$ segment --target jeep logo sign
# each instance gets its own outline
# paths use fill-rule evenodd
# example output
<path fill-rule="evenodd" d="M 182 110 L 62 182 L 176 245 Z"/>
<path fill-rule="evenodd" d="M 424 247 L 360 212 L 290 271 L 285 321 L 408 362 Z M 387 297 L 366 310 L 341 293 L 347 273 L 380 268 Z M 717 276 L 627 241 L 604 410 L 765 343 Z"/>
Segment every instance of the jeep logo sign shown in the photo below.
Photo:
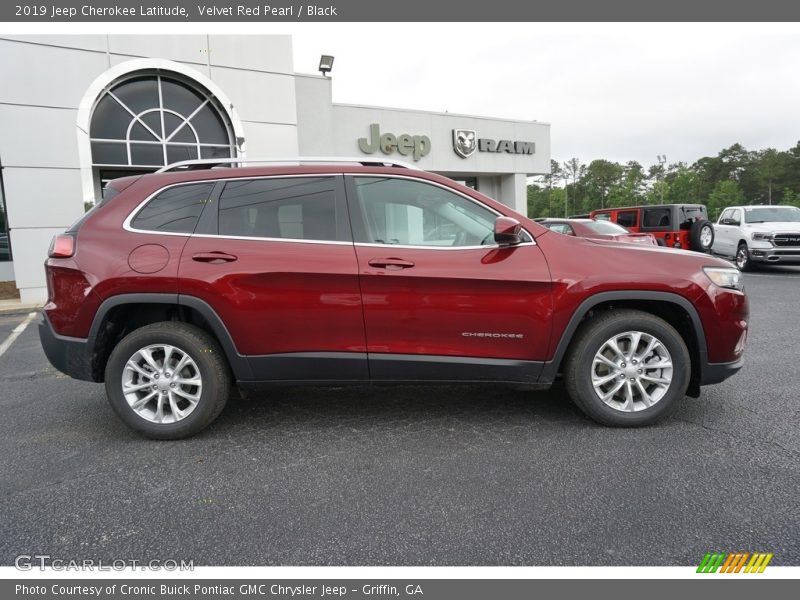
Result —
<path fill-rule="evenodd" d="M 488 138 L 477 138 L 477 134 L 474 130 L 458 129 L 453 129 L 453 148 L 455 153 L 463 158 L 467 158 L 475 152 L 476 148 L 479 152 L 502 153 L 529 155 L 535 154 L 535 143 L 533 142 L 502 140 L 498 141 Z"/>
<path fill-rule="evenodd" d="M 370 124 L 370 139 L 364 138 L 357 139 L 359 148 L 364 154 L 373 154 L 379 149 L 385 154 L 389 155 L 396 151 L 403 156 L 411 155 L 415 161 L 429 154 L 431 149 L 431 141 L 429 137 L 424 135 L 412 135 L 404 133 L 399 135 L 391 133 L 380 134 L 379 124 Z"/>

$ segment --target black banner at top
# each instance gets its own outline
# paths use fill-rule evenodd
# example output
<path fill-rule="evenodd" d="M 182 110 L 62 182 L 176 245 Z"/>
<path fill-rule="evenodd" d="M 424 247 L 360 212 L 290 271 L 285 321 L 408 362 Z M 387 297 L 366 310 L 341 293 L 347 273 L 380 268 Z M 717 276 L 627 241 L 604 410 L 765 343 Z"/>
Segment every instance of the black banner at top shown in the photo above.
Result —
<path fill-rule="evenodd" d="M 652 2 L 640 0 L 573 0 L 569 2 L 504 0 L 487 0 L 483 2 L 412 0 L 320 0 L 309 3 L 305 0 L 233 0 L 165 0 L 158 2 L 143 0 L 77 0 L 31 1 L 14 0 L 0 4 L 0 22 L 155 22 L 162 21 L 195 22 L 351 22 L 385 21 L 404 22 L 520 22 L 592 21 L 596 22 L 677 21 L 689 22 L 734 21 L 760 22 L 800 20 L 800 3 L 783 0 L 671 0 L 663 2 Z"/>

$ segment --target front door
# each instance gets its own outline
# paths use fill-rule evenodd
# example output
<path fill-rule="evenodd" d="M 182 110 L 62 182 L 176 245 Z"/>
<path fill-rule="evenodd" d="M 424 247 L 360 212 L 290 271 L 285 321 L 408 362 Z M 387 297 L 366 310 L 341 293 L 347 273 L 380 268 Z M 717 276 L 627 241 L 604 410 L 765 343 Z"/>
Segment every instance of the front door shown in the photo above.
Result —
<path fill-rule="evenodd" d="M 427 380 L 481 380 L 496 379 L 536 381 L 540 361 L 545 360 L 550 331 L 551 304 L 549 271 L 540 249 L 526 232 L 526 243 L 513 247 L 497 247 L 493 237 L 493 224 L 498 214 L 462 193 L 439 184 L 395 176 L 356 176 L 348 179 L 348 198 L 360 275 L 371 377 L 376 380 L 408 379 Z"/>
<path fill-rule="evenodd" d="M 741 219 L 741 211 L 734 209 L 726 209 L 722 214 L 718 222 L 714 227 L 715 238 L 713 248 L 716 253 L 731 257 L 735 256 L 737 246 L 739 238 L 739 231 L 738 227 Z"/>

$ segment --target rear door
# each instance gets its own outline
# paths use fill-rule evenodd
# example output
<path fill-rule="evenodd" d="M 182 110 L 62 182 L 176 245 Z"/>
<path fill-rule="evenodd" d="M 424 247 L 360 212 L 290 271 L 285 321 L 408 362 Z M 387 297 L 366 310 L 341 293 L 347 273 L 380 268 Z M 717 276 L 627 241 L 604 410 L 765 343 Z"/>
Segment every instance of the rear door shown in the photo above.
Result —
<path fill-rule="evenodd" d="M 181 293 L 199 298 L 209 304 L 221 318 L 233 338 L 239 354 L 247 355 L 255 380 L 298 380 L 366 379 L 368 375 L 365 351 L 365 338 L 357 265 L 347 213 L 342 175 L 302 175 L 227 180 L 216 201 L 215 220 L 201 222 L 184 249 L 179 274 Z"/>
<path fill-rule="evenodd" d="M 348 197 L 359 267 L 371 377 L 375 380 L 479 380 L 498 379 L 536 381 L 540 361 L 545 360 L 550 330 L 551 299 L 549 270 L 540 249 L 526 232 L 526 242 L 516 247 L 499 248 L 493 240 L 493 224 L 498 214 L 468 196 L 441 185 L 398 176 L 355 176 L 348 179 Z"/>

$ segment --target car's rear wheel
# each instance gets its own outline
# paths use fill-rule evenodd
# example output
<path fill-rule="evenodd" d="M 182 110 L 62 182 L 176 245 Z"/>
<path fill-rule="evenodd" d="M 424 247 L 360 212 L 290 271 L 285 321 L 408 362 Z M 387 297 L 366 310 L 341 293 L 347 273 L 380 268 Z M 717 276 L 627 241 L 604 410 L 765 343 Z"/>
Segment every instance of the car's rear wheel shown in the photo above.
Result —
<path fill-rule="evenodd" d="M 669 414 L 675 408 L 678 399 L 684 396 L 689 383 L 691 364 L 687 347 L 680 335 L 669 323 L 649 313 L 627 310 L 611 310 L 584 323 L 576 335 L 565 360 L 564 377 L 568 393 L 577 406 L 589 417 L 605 425 L 630 427 L 650 425 Z"/>
<path fill-rule="evenodd" d="M 754 263 L 753 263 L 746 243 L 742 242 L 738 246 L 735 258 L 735 262 L 740 271 L 746 272 L 754 270 Z"/>
<path fill-rule="evenodd" d="M 689 238 L 691 249 L 702 252 L 710 253 L 714 240 L 714 229 L 712 223 L 707 220 L 698 220 L 692 224 L 689 234 Z"/>
<path fill-rule="evenodd" d="M 149 325 L 134 331 L 121 340 L 111 353 L 105 370 L 105 383 L 108 398 L 113 409 L 126 424 L 146 436 L 157 439 L 177 439 L 191 436 L 208 426 L 224 408 L 230 392 L 231 381 L 227 363 L 217 342 L 202 329 L 183 323 L 167 322 Z"/>

